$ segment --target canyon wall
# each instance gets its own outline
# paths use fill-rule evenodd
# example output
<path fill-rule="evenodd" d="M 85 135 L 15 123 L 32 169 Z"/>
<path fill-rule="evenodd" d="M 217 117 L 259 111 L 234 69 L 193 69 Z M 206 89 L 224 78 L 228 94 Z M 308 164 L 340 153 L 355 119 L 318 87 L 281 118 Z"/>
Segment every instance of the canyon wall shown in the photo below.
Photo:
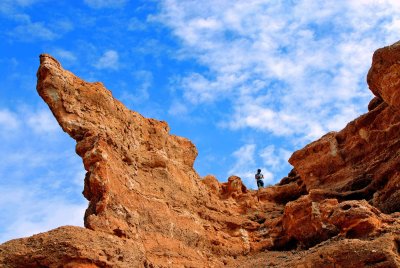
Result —
<path fill-rule="evenodd" d="M 289 160 L 294 168 L 279 184 L 256 191 L 247 189 L 239 177 L 231 176 L 226 183 L 221 183 L 213 176 L 199 177 L 193 167 L 197 152 L 196 147 L 187 139 L 170 134 L 167 122 L 146 118 L 126 108 L 100 83 L 88 83 L 67 71 L 50 55 L 44 54 L 40 56 L 37 91 L 50 108 L 63 130 L 76 140 L 76 153 L 82 157 L 86 173 L 83 194 L 90 202 L 84 218 L 85 228 L 66 226 L 27 238 L 13 240 L 0 245 L 0 264 L 6 267 L 266 267 L 400 267 L 400 233 L 399 229 L 400 203 L 400 90 L 400 43 L 375 51 L 367 81 L 376 97 L 369 103 L 369 112 L 352 121 L 342 131 L 329 133 L 293 154 Z"/>

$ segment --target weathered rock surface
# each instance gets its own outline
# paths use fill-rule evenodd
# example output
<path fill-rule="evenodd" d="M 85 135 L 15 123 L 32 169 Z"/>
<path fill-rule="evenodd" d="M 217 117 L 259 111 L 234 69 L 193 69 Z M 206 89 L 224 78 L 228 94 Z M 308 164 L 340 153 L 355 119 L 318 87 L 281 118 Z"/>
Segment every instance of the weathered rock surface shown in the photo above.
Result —
<path fill-rule="evenodd" d="M 377 97 L 370 102 L 369 112 L 351 122 L 341 131 L 328 133 L 320 139 L 308 145 L 303 149 L 295 152 L 289 160 L 304 182 L 308 191 L 312 189 L 323 189 L 330 191 L 330 195 L 341 200 L 365 199 L 385 213 L 400 211 L 400 175 L 399 171 L 400 157 L 400 141 L 399 137 L 400 129 L 400 78 L 399 74 L 400 66 L 400 43 L 396 43 L 391 46 L 380 49 L 374 53 L 372 65 L 367 78 L 370 89 Z"/>
<path fill-rule="evenodd" d="M 258 238 L 264 234 L 258 230 L 260 225 L 251 213 L 263 210 L 262 207 L 276 206 L 265 202 L 261 204 L 257 201 L 256 192 L 249 192 L 238 177 L 230 177 L 227 183 L 220 184 L 216 179 L 207 184 L 207 179 L 202 180 L 194 170 L 193 165 L 197 152 L 195 146 L 186 139 L 169 134 L 169 128 L 166 123 L 152 119 L 147 119 L 123 106 L 101 83 L 87 83 L 61 68 L 60 64 L 49 55 L 42 55 L 40 67 L 38 71 L 38 92 L 47 103 L 65 132 L 77 141 L 76 151 L 82 158 L 86 171 L 84 195 L 90 202 L 85 215 L 85 226 L 90 229 L 108 233 L 135 241 L 139 246 L 143 247 L 148 263 L 154 265 L 202 267 L 205 263 L 218 266 L 223 265 L 222 257 L 231 258 L 249 253 L 252 247 L 262 248 L 266 242 Z"/>
<path fill-rule="evenodd" d="M 168 123 L 145 118 L 123 106 L 101 83 L 87 83 L 62 68 L 56 60 L 48 55 L 41 54 L 37 90 L 48 105 L 62 128 L 77 142 L 76 151 L 82 158 L 86 170 L 84 195 L 90 202 L 84 218 L 86 228 L 64 227 L 28 238 L 13 240 L 0 246 L 0 265 L 7 267 L 268 267 L 400 267 L 400 236 L 399 232 L 400 190 L 400 98 L 400 44 L 395 44 L 375 52 L 368 80 L 371 90 L 377 97 L 371 101 L 368 113 L 349 123 L 342 131 L 330 133 L 293 154 L 289 161 L 295 167 L 279 184 L 257 191 L 247 189 L 239 177 L 231 176 L 226 183 L 221 183 L 213 176 L 200 177 L 192 167 L 198 151 L 189 140 L 169 134 Z"/>
<path fill-rule="evenodd" d="M 284 252 L 282 255 L 278 255 L 277 252 L 261 252 L 254 254 L 251 258 L 245 257 L 241 257 L 237 259 L 238 267 L 285 267 L 308 268 L 325 268 L 344 267 L 348 268 L 359 267 L 369 267 L 392 268 L 399 267 L 399 227 L 391 229 L 389 233 L 383 234 L 378 237 L 367 239 L 348 239 L 337 236 L 321 243 L 313 247 L 306 251 L 293 250 Z"/>
<path fill-rule="evenodd" d="M 0 261 L 1 267 L 55 267 L 78 268 L 111 267 L 141 267 L 145 262 L 144 249 L 133 240 L 122 238 L 106 233 L 93 231 L 85 228 L 69 226 L 64 226 L 48 232 L 32 236 L 32 237 L 9 241 L 3 244 L 0 249 Z"/>

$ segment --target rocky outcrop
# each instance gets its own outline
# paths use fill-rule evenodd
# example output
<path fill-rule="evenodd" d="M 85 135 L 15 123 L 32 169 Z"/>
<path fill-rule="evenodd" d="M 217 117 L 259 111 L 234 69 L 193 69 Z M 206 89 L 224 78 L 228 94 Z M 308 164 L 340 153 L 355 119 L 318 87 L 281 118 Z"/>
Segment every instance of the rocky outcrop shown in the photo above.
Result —
<path fill-rule="evenodd" d="M 0 264 L 6 267 L 253 267 L 261 266 L 298 267 L 400 267 L 399 249 L 400 245 L 398 212 L 400 208 L 399 194 L 400 116 L 398 93 L 400 45 L 396 44 L 375 52 L 368 80 L 371 89 L 377 97 L 371 101 L 368 113 L 348 124 L 342 131 L 330 133 L 293 154 L 289 161 L 295 167 L 279 184 L 256 191 L 247 189 L 239 177 L 232 176 L 223 184 L 213 176 L 200 177 L 192 167 L 198 151 L 188 139 L 169 134 L 168 123 L 146 118 L 126 108 L 100 83 L 87 83 L 65 70 L 51 55 L 41 55 L 37 89 L 40 95 L 48 105 L 62 128 L 77 142 L 76 151 L 82 158 L 86 170 L 84 195 L 90 202 L 84 218 L 86 228 L 64 227 L 28 238 L 9 241 L 0 246 Z"/>
<path fill-rule="evenodd" d="M 256 192 L 249 192 L 238 177 L 233 176 L 229 178 L 227 183 L 220 183 L 215 179 L 201 179 L 192 167 L 197 154 L 195 146 L 187 139 L 169 134 L 169 126 L 164 122 L 146 118 L 126 108 L 100 83 L 87 83 L 62 68 L 56 60 L 48 55 L 40 55 L 41 64 L 38 73 L 38 92 L 48 105 L 63 129 L 77 142 L 76 151 L 82 158 L 86 170 L 84 196 L 90 201 L 85 216 L 85 226 L 92 230 L 103 232 L 134 241 L 143 249 L 147 262 L 153 265 L 176 265 L 201 267 L 203 262 L 212 265 L 223 265 L 222 258 L 231 258 L 249 253 L 253 247 L 258 248 L 263 247 L 265 243 L 259 236 L 258 228 L 261 224 L 246 212 L 262 210 L 270 205 L 257 202 Z"/>
<path fill-rule="evenodd" d="M 43 267 L 87 268 L 104 267 L 140 267 L 146 264 L 146 260 L 144 254 L 144 248 L 139 246 L 134 240 L 126 239 L 113 235 L 101 232 L 96 232 L 85 228 L 69 226 L 64 226 L 48 232 L 17 240 L 12 240 L 3 244 L 0 249 L 0 261 L 1 267 L 22 267 L 26 268 Z"/>
<path fill-rule="evenodd" d="M 387 213 L 398 211 L 400 203 L 396 201 L 400 195 L 399 186 L 400 179 L 398 167 L 400 163 L 400 142 L 398 135 L 400 128 L 400 113 L 393 107 L 382 101 L 375 108 L 359 118 L 349 123 L 342 131 L 329 133 L 320 139 L 308 145 L 303 149 L 294 153 L 288 161 L 293 165 L 305 184 L 308 191 L 315 189 L 325 189 L 333 197 L 343 200 L 358 200 L 365 199 L 378 208 Z"/>
<path fill-rule="evenodd" d="M 320 139 L 308 145 L 303 149 L 295 152 L 289 160 L 304 182 L 308 191 L 312 189 L 323 189 L 330 191 L 330 195 L 341 200 L 358 200 L 365 199 L 385 213 L 400 211 L 400 175 L 399 171 L 400 157 L 400 140 L 398 134 L 400 130 L 400 85 L 398 71 L 400 67 L 398 63 L 400 59 L 400 43 L 396 43 L 391 46 L 378 50 L 374 53 L 372 65 L 367 80 L 371 90 L 377 97 L 370 102 L 369 112 L 351 122 L 342 131 L 329 133 Z"/>
<path fill-rule="evenodd" d="M 282 252 L 285 254 L 280 255 L 275 252 L 260 252 L 255 254 L 250 258 L 244 257 L 238 258 L 236 267 L 293 267 L 300 268 L 307 267 L 313 268 L 330 267 L 375 267 L 394 268 L 399 267 L 399 242 L 398 238 L 399 234 L 398 228 L 393 228 L 387 233 L 383 234 L 378 237 L 369 239 L 349 239 L 338 236 L 325 241 L 305 251 L 294 250 Z"/>

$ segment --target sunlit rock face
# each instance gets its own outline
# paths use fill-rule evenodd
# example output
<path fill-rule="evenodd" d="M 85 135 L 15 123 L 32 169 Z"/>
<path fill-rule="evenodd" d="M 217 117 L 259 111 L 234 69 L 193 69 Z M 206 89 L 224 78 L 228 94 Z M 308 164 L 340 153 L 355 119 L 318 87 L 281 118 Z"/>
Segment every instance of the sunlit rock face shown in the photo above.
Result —
<path fill-rule="evenodd" d="M 352 121 L 341 131 L 328 133 L 320 139 L 293 154 L 289 161 L 293 165 L 304 182 L 308 191 L 312 189 L 323 189 L 330 191 L 330 195 L 341 200 L 359 200 L 364 199 L 385 213 L 400 211 L 400 141 L 399 137 L 400 129 L 400 63 L 400 43 L 396 43 L 391 46 L 380 49 L 374 53 L 372 65 L 367 78 L 370 89 L 377 96 L 370 102 L 369 112 Z"/>
<path fill-rule="evenodd" d="M 368 80 L 371 90 L 377 97 L 370 102 L 369 112 L 349 123 L 342 131 L 329 133 L 293 154 L 289 161 L 295 167 L 279 184 L 256 191 L 247 189 L 238 176 L 231 176 L 223 184 L 211 174 L 201 179 L 192 167 L 198 152 L 188 139 L 169 134 L 169 128 L 166 122 L 146 118 L 126 108 L 100 83 L 87 83 L 66 70 L 50 55 L 41 54 L 37 88 L 39 94 L 50 108 L 63 130 L 76 140 L 76 153 L 82 157 L 86 173 L 83 194 L 90 202 L 85 214 L 85 228 L 67 226 L 27 238 L 13 240 L 0 245 L 0 265 L 6 267 L 247 267 L 399 267 L 400 229 L 400 171 L 399 167 L 400 143 L 400 100 L 398 96 L 400 82 L 400 46 L 395 44 L 375 52 Z"/>
<path fill-rule="evenodd" d="M 193 266 L 205 263 L 212 265 L 224 265 L 221 256 L 232 257 L 249 253 L 252 247 L 263 247 L 265 242 L 260 239 L 257 231 L 259 224 L 248 211 L 264 210 L 270 203 L 258 204 L 255 191 L 249 193 L 239 177 L 232 176 L 227 183 L 220 183 L 216 180 L 201 179 L 193 168 L 194 161 L 197 155 L 197 150 L 191 142 L 184 138 L 169 134 L 169 125 L 165 122 L 145 118 L 139 114 L 128 109 L 112 96 L 111 92 L 100 83 L 87 83 L 62 68 L 60 64 L 50 55 L 41 55 L 37 88 L 39 94 L 49 106 L 63 130 L 76 140 L 76 153 L 82 157 L 86 172 L 83 195 L 89 200 L 89 206 L 85 214 L 85 227 L 134 241 L 145 252 L 146 262 L 156 265 L 180 265 Z"/>

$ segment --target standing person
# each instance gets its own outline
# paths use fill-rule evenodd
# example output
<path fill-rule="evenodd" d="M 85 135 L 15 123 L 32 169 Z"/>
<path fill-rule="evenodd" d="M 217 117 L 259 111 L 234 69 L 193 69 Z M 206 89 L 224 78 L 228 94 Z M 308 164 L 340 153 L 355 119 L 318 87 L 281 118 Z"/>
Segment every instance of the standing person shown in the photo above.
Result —
<path fill-rule="evenodd" d="M 264 177 L 262 173 L 261 174 L 261 169 L 258 169 L 256 174 L 255 175 L 255 179 L 257 180 L 257 184 L 259 190 L 261 188 L 264 186 L 263 179 Z"/>

